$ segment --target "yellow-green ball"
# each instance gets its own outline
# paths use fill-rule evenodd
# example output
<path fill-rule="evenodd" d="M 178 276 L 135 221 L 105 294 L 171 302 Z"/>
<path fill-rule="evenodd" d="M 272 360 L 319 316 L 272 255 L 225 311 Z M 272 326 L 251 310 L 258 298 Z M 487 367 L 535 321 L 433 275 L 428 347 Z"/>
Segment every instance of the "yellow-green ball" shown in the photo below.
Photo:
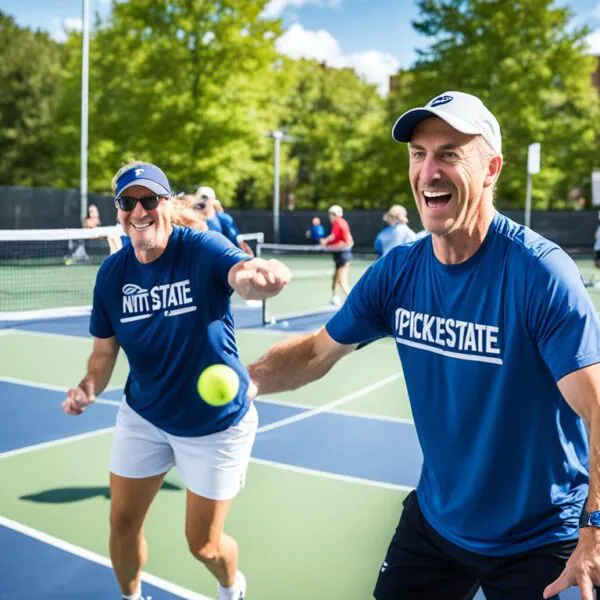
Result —
<path fill-rule="evenodd" d="M 201 374 L 198 380 L 197 387 L 198 392 L 202 399 L 208 404 L 214 406 L 224 406 L 233 400 L 236 396 L 238 392 L 240 383 L 239 377 L 235 371 L 227 365 L 221 364 L 216 364 L 206 368 Z"/>

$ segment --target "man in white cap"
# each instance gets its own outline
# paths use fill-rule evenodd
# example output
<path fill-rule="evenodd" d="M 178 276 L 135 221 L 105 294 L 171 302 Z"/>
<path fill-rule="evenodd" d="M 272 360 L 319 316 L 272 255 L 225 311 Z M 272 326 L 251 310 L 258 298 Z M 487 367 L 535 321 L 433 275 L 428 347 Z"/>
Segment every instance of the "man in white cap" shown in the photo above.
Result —
<path fill-rule="evenodd" d="M 408 216 L 405 207 L 398 205 L 392 205 L 382 218 L 389 225 L 377 235 L 374 244 L 375 253 L 380 257 L 384 255 L 396 246 L 408 243 L 416 240 L 416 234 L 408 225 Z"/>
<path fill-rule="evenodd" d="M 208 186 L 200 186 L 196 192 L 197 203 L 196 207 L 201 213 L 207 224 L 209 230 L 218 232 L 224 235 L 235 245 L 239 245 L 237 239 L 240 232 L 234 219 L 229 214 L 225 212 L 221 203 L 216 197 L 214 189 Z"/>
<path fill-rule="evenodd" d="M 418 488 L 404 500 L 404 511 L 380 570 L 374 594 L 378 600 L 470 600 L 480 585 L 487 600 L 564 598 L 563 590 L 578 584 L 583 600 L 591 600 L 600 579 L 600 323 L 574 262 L 556 245 L 502 215 L 494 209 L 494 190 L 503 164 L 501 133 L 497 120 L 479 98 L 454 90 L 435 97 L 425 106 L 405 112 L 393 126 L 393 139 L 408 143 L 410 182 L 423 225 L 432 234 L 411 244 L 396 247 L 367 270 L 342 307 L 323 328 L 313 334 L 285 340 L 248 368 L 260 395 L 296 388 L 323 376 L 335 362 L 361 345 L 385 336 L 394 338 L 406 379 L 415 425 L 424 456 Z"/>

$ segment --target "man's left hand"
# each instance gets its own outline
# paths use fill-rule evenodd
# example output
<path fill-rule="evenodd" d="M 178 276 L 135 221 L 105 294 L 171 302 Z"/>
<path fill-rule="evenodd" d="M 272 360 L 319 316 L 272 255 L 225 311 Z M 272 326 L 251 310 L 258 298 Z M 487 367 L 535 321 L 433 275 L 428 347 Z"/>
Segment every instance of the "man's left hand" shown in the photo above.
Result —
<path fill-rule="evenodd" d="M 287 266 L 275 259 L 267 260 L 255 258 L 247 261 L 241 261 L 230 270 L 228 279 L 231 286 L 242 298 L 249 300 L 260 300 L 277 295 L 289 281 L 291 277 L 291 273 Z"/>
<path fill-rule="evenodd" d="M 579 530 L 579 540 L 575 550 L 567 562 L 565 568 L 559 577 L 546 588 L 543 595 L 544 599 L 549 599 L 572 586 L 578 586 L 582 600 L 594 600 L 594 586 L 600 586 L 600 529 L 593 527 L 584 527 Z"/>

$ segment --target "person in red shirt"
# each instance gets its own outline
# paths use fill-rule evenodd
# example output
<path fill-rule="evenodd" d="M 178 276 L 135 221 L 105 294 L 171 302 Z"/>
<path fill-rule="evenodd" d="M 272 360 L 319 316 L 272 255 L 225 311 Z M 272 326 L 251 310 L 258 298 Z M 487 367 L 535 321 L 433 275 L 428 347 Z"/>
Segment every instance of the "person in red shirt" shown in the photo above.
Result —
<path fill-rule="evenodd" d="M 341 305 L 341 300 L 336 291 L 338 286 L 347 297 L 350 290 L 348 280 L 349 271 L 352 255 L 351 248 L 354 244 L 349 225 L 343 217 L 343 210 L 341 206 L 337 205 L 332 205 L 327 212 L 332 225 L 331 232 L 327 237 L 321 239 L 320 243 L 328 249 L 332 251 L 332 255 L 335 265 L 335 269 L 332 284 L 332 298 L 331 303 L 336 306 Z"/>

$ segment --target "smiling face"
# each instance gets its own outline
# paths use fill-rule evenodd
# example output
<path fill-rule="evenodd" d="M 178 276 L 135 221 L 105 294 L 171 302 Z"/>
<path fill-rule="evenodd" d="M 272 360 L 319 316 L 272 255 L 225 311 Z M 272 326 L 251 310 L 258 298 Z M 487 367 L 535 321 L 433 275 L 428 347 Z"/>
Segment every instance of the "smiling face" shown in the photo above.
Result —
<path fill-rule="evenodd" d="M 137 257 L 145 263 L 159 257 L 167 246 L 169 237 L 172 231 L 171 212 L 172 208 L 171 201 L 167 198 L 162 198 L 155 209 L 145 210 L 140 202 L 137 202 L 133 210 L 129 212 L 118 209 L 118 217 L 124 231 L 130 238 Z M 156 195 L 152 191 L 142 186 L 135 185 L 126 189 L 124 194 L 138 199 Z"/>
<path fill-rule="evenodd" d="M 462 134 L 437 117 L 424 119 L 415 129 L 409 147 L 410 162 L 409 173 L 411 185 L 423 226 L 434 235 L 446 236 L 456 232 L 470 233 L 479 216 L 493 211 L 493 186 L 502 166 L 502 157 L 487 152 L 482 137 Z"/>

